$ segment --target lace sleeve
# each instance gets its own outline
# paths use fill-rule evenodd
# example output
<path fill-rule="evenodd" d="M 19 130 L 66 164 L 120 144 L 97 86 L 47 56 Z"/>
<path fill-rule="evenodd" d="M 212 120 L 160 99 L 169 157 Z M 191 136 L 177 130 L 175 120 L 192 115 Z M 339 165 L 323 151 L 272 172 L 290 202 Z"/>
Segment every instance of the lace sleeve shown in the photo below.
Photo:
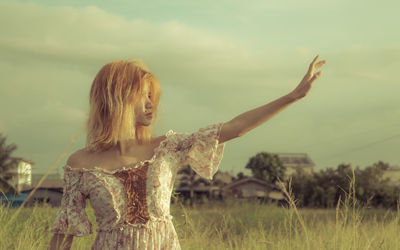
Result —
<path fill-rule="evenodd" d="M 82 183 L 81 179 L 84 172 L 77 171 L 73 171 L 65 168 L 64 173 L 64 183 L 63 194 L 61 202 L 61 207 L 58 211 L 51 229 L 52 233 L 68 234 L 76 236 L 84 236 L 92 233 L 92 225 L 89 220 L 85 211 L 86 201 L 86 196 L 80 191 L 80 187 Z"/>
<path fill-rule="evenodd" d="M 177 134 L 178 137 L 177 142 L 177 149 L 179 161 L 178 167 L 189 165 L 197 174 L 206 179 L 211 180 L 218 169 L 218 167 L 223 157 L 223 154 L 225 143 L 219 144 L 219 136 L 223 123 L 217 123 L 201 128 L 197 132 L 186 134 Z"/>

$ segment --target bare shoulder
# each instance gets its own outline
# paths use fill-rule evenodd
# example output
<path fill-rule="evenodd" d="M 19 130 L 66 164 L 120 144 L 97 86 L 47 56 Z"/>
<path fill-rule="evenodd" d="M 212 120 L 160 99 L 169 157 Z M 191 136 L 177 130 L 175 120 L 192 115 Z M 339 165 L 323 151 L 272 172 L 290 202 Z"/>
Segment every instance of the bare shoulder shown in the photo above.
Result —
<path fill-rule="evenodd" d="M 67 160 L 67 165 L 74 169 L 90 169 L 96 166 L 102 166 L 105 168 L 116 165 L 118 162 L 119 166 L 122 160 L 115 156 L 115 152 L 110 151 L 98 152 L 95 153 L 87 151 L 83 148 L 78 150 L 71 154 Z M 167 138 L 164 135 L 153 138 L 149 144 L 136 148 L 130 157 L 137 158 L 142 158 L 147 155 L 151 155 L 155 148 L 160 145 L 161 142 Z"/>
<path fill-rule="evenodd" d="M 67 160 L 67 165 L 75 169 L 79 169 L 86 168 L 89 156 L 87 151 L 85 151 L 82 149 L 80 149 L 71 154 Z"/>
<path fill-rule="evenodd" d="M 166 139 L 168 137 L 165 135 L 161 135 L 161 136 L 154 138 L 154 141 L 157 146 L 159 144 Z"/>

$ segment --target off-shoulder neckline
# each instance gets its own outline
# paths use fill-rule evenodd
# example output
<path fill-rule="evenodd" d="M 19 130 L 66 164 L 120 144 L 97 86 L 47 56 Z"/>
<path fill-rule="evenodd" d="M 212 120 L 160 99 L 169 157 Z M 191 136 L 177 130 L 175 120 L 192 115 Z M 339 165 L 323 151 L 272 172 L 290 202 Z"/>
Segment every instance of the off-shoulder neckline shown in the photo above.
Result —
<path fill-rule="evenodd" d="M 101 172 L 109 174 L 114 174 L 118 172 L 129 170 L 136 169 L 142 166 L 146 163 L 153 163 L 156 157 L 157 153 L 170 135 L 174 134 L 174 130 L 170 130 L 166 133 L 165 134 L 165 139 L 161 140 L 158 146 L 154 148 L 152 157 L 149 159 L 144 160 L 134 163 L 126 165 L 124 165 L 118 168 L 114 169 L 106 169 L 96 166 L 91 167 L 93 168 L 72 168 L 72 166 L 65 164 L 63 167 L 64 171 L 67 170 L 75 172 Z"/>

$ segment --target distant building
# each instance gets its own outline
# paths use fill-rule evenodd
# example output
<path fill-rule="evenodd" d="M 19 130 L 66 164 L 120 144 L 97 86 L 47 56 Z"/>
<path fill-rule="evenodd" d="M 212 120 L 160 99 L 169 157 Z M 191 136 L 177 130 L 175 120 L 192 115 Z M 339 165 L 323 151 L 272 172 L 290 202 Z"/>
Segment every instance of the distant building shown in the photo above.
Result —
<path fill-rule="evenodd" d="M 26 202 L 26 206 L 38 205 L 46 203 L 54 207 L 56 206 L 60 206 L 63 193 L 63 179 L 46 179 L 39 185 L 39 180 L 35 180 L 31 188 L 23 190 L 29 194 L 33 191 L 36 186 L 38 186 L 36 190 L 32 195 Z"/>
<path fill-rule="evenodd" d="M 15 194 L 9 193 L 5 195 L 0 194 L 0 205 L 3 205 L 7 207 L 9 206 L 12 207 L 20 207 L 27 197 L 29 192 L 25 192 L 23 191 L 18 194 L 19 195 Z"/>
<path fill-rule="evenodd" d="M 284 200 L 284 196 L 282 192 L 279 187 L 265 181 L 252 177 L 246 177 L 241 179 L 234 181 L 228 184 L 223 187 L 224 198 L 231 198 L 239 200 L 256 199 L 264 200 L 270 202 L 278 202 Z"/>
<path fill-rule="evenodd" d="M 314 163 L 309 156 L 305 153 L 271 153 L 278 155 L 283 164 L 286 168 L 286 174 L 285 172 L 286 178 L 287 178 L 295 174 L 297 169 L 301 169 L 302 170 L 306 173 L 311 174 L 313 173 L 315 164 Z"/>
<path fill-rule="evenodd" d="M 63 179 L 58 169 L 56 169 L 56 173 L 48 174 L 45 179 L 48 180 L 61 180 Z M 32 173 L 32 183 L 38 183 L 45 175 L 44 173 Z"/>
<path fill-rule="evenodd" d="M 204 179 L 204 183 L 200 183 L 193 188 L 194 195 L 194 199 L 197 200 L 201 199 L 205 197 L 209 199 L 214 199 L 221 200 L 223 199 L 222 194 L 222 187 L 227 184 L 231 183 L 234 178 L 231 174 L 227 173 L 228 172 L 217 171 L 215 175 L 213 176 L 213 180 L 208 180 Z M 179 199 L 188 200 L 190 197 L 190 192 L 192 190 L 188 187 L 179 185 L 181 184 L 180 178 L 185 174 L 178 174 L 174 186 L 174 190 L 178 195 Z M 197 175 L 195 178 L 196 180 L 202 177 Z"/>
<path fill-rule="evenodd" d="M 7 205 L 9 202 L 12 207 L 20 206 L 25 202 L 24 206 L 28 207 L 35 205 L 41 205 L 45 203 L 53 207 L 60 206 L 63 193 L 63 180 L 59 180 L 55 179 L 51 180 L 45 179 L 42 183 L 38 186 L 38 182 L 34 182 L 31 188 L 29 188 L 22 190 L 19 195 L 9 194 L 5 196 L 0 196 L 0 203 Z M 38 187 L 31 196 L 31 194 L 37 185 Z"/>
<path fill-rule="evenodd" d="M 32 185 L 32 167 L 34 164 L 32 161 L 28 160 L 18 157 L 13 157 L 13 158 L 18 160 L 19 161 L 15 169 L 11 169 L 7 172 L 6 179 L 7 177 L 7 182 L 14 187 L 19 192 L 21 192 L 24 188 L 29 187 Z"/>
<path fill-rule="evenodd" d="M 8 182 L 12 185 L 18 190 L 19 194 L 15 195 L 10 194 L 9 199 L 13 206 L 18 206 L 22 204 L 28 197 L 31 191 L 37 186 L 39 182 L 45 174 L 32 174 L 32 168 L 33 162 L 29 161 L 19 158 L 20 160 L 18 165 L 15 169 L 8 171 L 10 178 Z M 60 204 L 63 191 L 63 180 L 60 175 L 58 171 L 56 173 L 48 175 L 39 187 L 31 197 L 25 203 L 26 206 L 30 206 L 35 203 L 40 204 L 44 203 L 48 203 L 53 206 L 59 206 Z M 4 203 L 8 203 L 6 197 L 2 197 Z"/>

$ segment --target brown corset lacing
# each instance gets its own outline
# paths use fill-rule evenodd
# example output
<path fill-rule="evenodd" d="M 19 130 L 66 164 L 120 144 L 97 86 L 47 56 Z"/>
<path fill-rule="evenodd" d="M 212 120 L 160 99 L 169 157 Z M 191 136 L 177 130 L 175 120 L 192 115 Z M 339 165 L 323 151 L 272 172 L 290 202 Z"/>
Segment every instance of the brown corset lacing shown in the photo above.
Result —
<path fill-rule="evenodd" d="M 146 186 L 147 172 L 149 164 L 148 162 L 137 169 L 129 169 L 125 171 L 120 171 L 113 174 L 120 179 L 124 186 L 126 197 L 127 210 L 126 217 L 126 222 L 133 224 L 144 224 L 150 219 L 148 211 L 146 196 Z"/>

